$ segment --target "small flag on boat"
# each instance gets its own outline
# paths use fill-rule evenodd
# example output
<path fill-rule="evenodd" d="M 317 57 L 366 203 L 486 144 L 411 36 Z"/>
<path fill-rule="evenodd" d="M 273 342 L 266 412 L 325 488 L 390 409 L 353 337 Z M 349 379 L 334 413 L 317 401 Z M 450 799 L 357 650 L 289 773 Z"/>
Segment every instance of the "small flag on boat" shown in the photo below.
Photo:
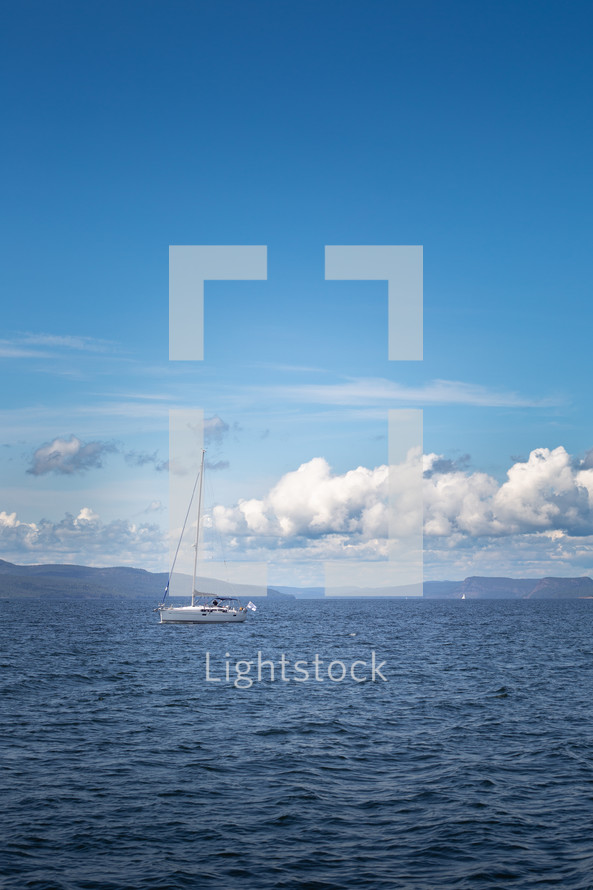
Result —
<path fill-rule="evenodd" d="M 250 600 L 247 605 L 247 608 L 252 610 L 255 611 L 256 611 L 256 607 Z"/>

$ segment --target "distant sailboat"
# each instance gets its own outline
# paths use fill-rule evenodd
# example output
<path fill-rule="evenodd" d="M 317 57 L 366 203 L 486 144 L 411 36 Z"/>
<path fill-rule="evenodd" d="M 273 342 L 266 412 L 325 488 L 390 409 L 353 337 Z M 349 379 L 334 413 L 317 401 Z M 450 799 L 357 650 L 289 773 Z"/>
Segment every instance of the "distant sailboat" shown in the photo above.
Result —
<path fill-rule="evenodd" d="M 192 584 L 191 605 L 175 607 L 165 605 L 165 601 L 169 592 L 169 588 L 185 527 L 195 492 L 195 484 L 190 503 L 169 577 L 162 603 L 156 609 L 160 614 L 161 623 L 191 624 L 234 623 L 245 621 L 248 610 L 257 611 L 255 606 L 251 601 L 244 607 L 238 598 L 225 596 L 214 596 L 196 591 L 196 583 L 202 500 L 205 449 L 202 453 L 199 477 L 199 486 L 196 535 Z"/>
<path fill-rule="evenodd" d="M 464 600 L 466 599 L 466 594 L 464 593 L 466 592 L 462 593 L 461 599 Z"/>

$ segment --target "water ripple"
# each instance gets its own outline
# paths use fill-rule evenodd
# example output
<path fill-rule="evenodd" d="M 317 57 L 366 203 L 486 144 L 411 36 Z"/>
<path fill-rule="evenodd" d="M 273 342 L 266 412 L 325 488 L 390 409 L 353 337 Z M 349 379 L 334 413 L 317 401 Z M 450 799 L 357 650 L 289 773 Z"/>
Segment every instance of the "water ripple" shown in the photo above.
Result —
<path fill-rule="evenodd" d="M 212 888 L 411 890 L 557 887 L 566 890 L 592 890 L 593 738 L 592 732 L 593 602 L 533 602 L 317 601 L 262 605 L 253 621 L 235 628 L 160 627 L 146 602 L 55 602 L 3 601 L 0 699 L 3 715 L 3 886 L 9 890 L 92 890 Z M 372 649 L 386 664 L 387 682 L 315 681 L 300 683 L 265 676 L 247 689 L 224 681 L 225 660 L 287 657 L 311 662 L 316 652 L 324 662 L 370 660 Z M 206 682 L 205 652 L 210 651 L 221 682 Z"/>

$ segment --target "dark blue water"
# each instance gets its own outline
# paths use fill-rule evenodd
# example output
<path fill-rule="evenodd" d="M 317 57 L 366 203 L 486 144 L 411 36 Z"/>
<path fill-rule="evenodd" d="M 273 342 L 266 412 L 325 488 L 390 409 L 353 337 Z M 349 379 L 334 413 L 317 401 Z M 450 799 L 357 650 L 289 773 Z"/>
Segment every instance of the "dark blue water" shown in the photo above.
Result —
<path fill-rule="evenodd" d="M 8 888 L 105 888 L 414 888 L 559 887 L 569 890 L 593 887 L 593 601 L 560 602 L 354 601 L 264 602 L 246 625 L 208 628 L 159 625 L 147 602 L 2 602 L 2 670 L 2 886 Z M 235 688 L 236 661 L 257 659 L 258 650 L 267 659 L 286 658 L 285 681 L 265 668 L 250 688 Z M 312 662 L 317 653 L 321 680 L 295 681 L 294 660 Z M 372 650 L 385 664 L 373 683 L 370 666 L 355 665 L 358 684 L 348 674 L 354 660 L 370 662 Z M 342 661 L 348 676 L 334 683 L 326 676 L 329 661 Z M 210 673 L 219 683 L 206 681 L 205 652 L 211 653 Z M 231 682 L 224 680 L 227 651 Z"/>

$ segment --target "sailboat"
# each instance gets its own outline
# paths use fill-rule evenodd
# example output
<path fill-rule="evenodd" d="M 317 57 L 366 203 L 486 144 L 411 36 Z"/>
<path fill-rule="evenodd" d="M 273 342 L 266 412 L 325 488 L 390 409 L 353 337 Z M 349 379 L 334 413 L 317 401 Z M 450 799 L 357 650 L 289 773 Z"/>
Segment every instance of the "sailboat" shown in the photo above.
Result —
<path fill-rule="evenodd" d="M 196 588 L 196 584 L 202 501 L 205 450 L 202 449 L 201 463 L 199 474 L 199 488 L 197 512 L 197 518 L 191 601 L 189 605 L 175 607 L 166 605 L 166 601 L 176 560 L 191 507 L 191 503 L 195 493 L 195 484 L 186 517 L 169 576 L 162 603 L 154 610 L 160 612 L 160 623 L 193 624 L 204 624 L 238 622 L 244 622 L 247 616 L 248 610 L 257 611 L 255 606 L 251 601 L 244 607 L 237 597 L 211 595 L 199 592 Z"/>

